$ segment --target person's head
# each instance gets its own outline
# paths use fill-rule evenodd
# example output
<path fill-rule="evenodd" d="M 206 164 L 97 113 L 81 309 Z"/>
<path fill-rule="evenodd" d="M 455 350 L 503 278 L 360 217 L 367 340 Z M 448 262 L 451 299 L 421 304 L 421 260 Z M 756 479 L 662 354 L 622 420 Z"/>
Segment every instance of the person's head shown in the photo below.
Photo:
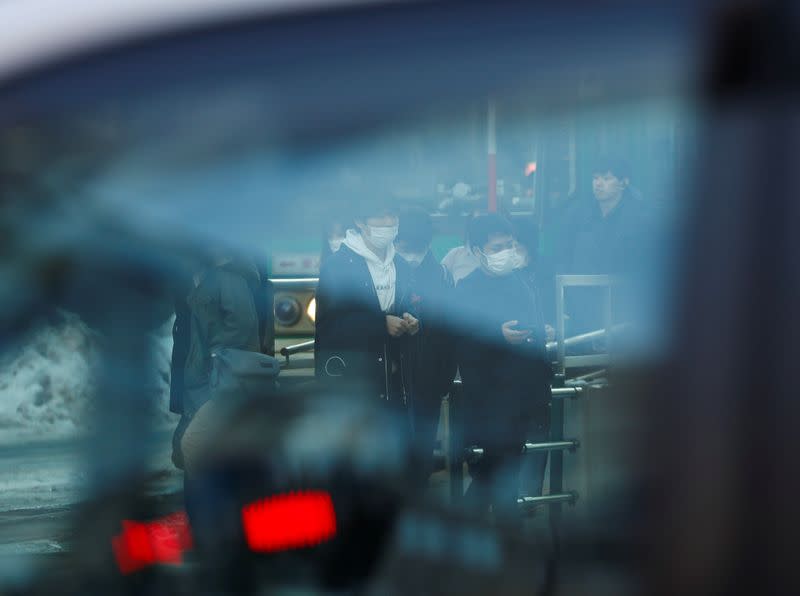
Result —
<path fill-rule="evenodd" d="M 470 245 L 473 252 L 478 258 L 484 271 L 495 276 L 506 275 L 513 270 L 515 263 L 515 246 L 512 227 L 508 220 L 496 213 L 475 218 L 470 231 Z"/>
<path fill-rule="evenodd" d="M 376 200 L 365 202 L 361 204 L 354 218 L 355 225 L 368 247 L 379 251 L 383 251 L 393 244 L 398 232 L 398 218 L 396 210 L 388 201 Z"/>
<path fill-rule="evenodd" d="M 630 184 L 630 170 L 626 161 L 620 158 L 608 156 L 600 156 L 595 162 L 593 169 L 592 188 L 594 196 L 599 203 L 615 203 L 620 200 L 623 194 Z"/>
<path fill-rule="evenodd" d="M 327 221 L 324 226 L 324 236 L 323 253 L 330 254 L 337 252 L 343 242 L 347 230 L 350 225 L 344 218 L 332 218 Z"/>
<path fill-rule="evenodd" d="M 477 212 L 473 212 L 470 216 L 466 223 L 465 229 L 464 240 L 464 245 L 471 250 L 472 248 L 472 243 L 471 239 L 474 235 L 474 230 L 476 223 L 478 219 L 485 216 L 485 213 Z"/>
<path fill-rule="evenodd" d="M 409 207 L 401 212 L 399 220 L 399 228 L 397 237 L 395 241 L 395 247 L 399 255 L 413 266 L 419 265 L 429 250 L 433 235 L 433 226 L 429 214 L 423 209 L 419 207 Z"/>

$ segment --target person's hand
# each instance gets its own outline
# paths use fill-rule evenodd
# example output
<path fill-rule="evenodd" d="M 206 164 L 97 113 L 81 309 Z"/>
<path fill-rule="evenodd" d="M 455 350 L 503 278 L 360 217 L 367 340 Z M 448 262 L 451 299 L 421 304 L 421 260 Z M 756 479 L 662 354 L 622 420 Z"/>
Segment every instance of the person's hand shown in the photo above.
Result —
<path fill-rule="evenodd" d="M 511 320 L 513 321 L 508 321 L 502 324 L 502 335 L 509 344 L 516 345 L 524 343 L 532 333 L 527 330 L 522 331 L 514 329 L 518 324 L 518 320 Z"/>
<path fill-rule="evenodd" d="M 555 329 L 550 325 L 546 324 L 545 327 L 545 331 L 546 341 L 549 342 L 555 341 Z"/>
<path fill-rule="evenodd" d="M 415 335 L 419 332 L 420 326 L 419 320 L 410 314 L 406 312 L 403 316 L 403 320 L 407 323 L 407 332 L 411 335 Z"/>
<path fill-rule="evenodd" d="M 392 337 L 399 337 L 405 334 L 408 330 L 408 323 L 402 318 L 392 315 L 386 315 L 386 327 L 388 334 Z"/>

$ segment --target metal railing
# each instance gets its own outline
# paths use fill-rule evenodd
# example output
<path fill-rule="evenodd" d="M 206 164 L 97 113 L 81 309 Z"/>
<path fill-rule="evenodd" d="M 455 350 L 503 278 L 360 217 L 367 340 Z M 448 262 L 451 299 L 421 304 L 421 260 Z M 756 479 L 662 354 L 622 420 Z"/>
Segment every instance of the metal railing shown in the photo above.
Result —
<path fill-rule="evenodd" d="M 314 339 L 305 342 L 281 348 L 280 354 L 285 357 L 287 366 L 289 364 L 290 356 L 296 354 L 304 352 L 313 351 L 315 343 Z"/>
<path fill-rule="evenodd" d="M 563 387 L 564 378 L 556 379 L 556 386 L 552 387 L 550 440 L 545 442 L 526 442 L 521 446 L 522 454 L 549 453 L 549 495 L 526 496 L 516 499 L 522 512 L 530 512 L 540 506 L 549 506 L 550 522 L 555 536 L 559 530 L 562 511 L 561 506 L 565 503 L 572 505 L 577 501 L 579 496 L 576 491 L 565 491 L 563 485 L 563 459 L 565 451 L 573 452 L 581 446 L 578 439 L 564 437 L 564 399 L 577 399 L 585 394 L 585 387 Z M 449 464 L 451 499 L 457 505 L 463 498 L 463 463 L 476 463 L 484 454 L 484 449 L 479 446 L 462 447 L 463 443 L 458 419 L 460 414 L 461 399 L 463 388 L 461 381 L 457 379 L 453 384 L 448 403 L 450 422 L 450 451 Z"/>

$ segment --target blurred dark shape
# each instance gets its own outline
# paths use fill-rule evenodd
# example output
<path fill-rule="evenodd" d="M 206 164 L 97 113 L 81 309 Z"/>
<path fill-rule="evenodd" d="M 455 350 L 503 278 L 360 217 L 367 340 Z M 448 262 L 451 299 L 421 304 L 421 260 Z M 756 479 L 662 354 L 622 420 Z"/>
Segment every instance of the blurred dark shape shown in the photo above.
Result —
<path fill-rule="evenodd" d="M 684 255 L 680 306 L 673 346 L 673 366 L 665 370 L 656 409 L 650 417 L 653 448 L 648 470 L 656 506 L 650 534 L 657 539 L 649 592 L 659 594 L 787 594 L 800 592 L 800 570 L 795 546 L 800 529 L 796 496 L 800 490 L 798 473 L 800 402 L 797 398 L 797 369 L 800 320 L 794 313 L 800 298 L 798 271 L 800 203 L 797 199 L 797 143 L 798 33 L 797 2 L 747 2 L 722 9 L 708 90 L 709 119 L 699 154 L 705 156 L 695 195 L 695 206 Z"/>

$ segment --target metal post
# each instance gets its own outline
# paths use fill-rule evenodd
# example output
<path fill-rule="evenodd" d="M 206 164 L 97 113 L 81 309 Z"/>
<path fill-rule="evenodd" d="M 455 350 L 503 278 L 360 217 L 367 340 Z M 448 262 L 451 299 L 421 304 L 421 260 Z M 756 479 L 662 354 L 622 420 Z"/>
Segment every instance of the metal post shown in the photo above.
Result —
<path fill-rule="evenodd" d="M 564 399 L 552 399 L 551 403 L 550 442 L 559 442 L 564 440 Z M 563 451 L 553 451 L 550 455 L 550 476 L 549 489 L 550 495 L 563 494 Z M 560 547 L 560 536 L 562 509 L 562 503 L 558 501 L 552 504 L 549 511 L 551 531 L 555 555 L 558 556 Z"/>
<path fill-rule="evenodd" d="M 463 498 L 463 443 L 462 426 L 460 418 L 460 407 L 462 403 L 462 386 L 460 382 L 454 382 L 451 386 L 448 402 L 449 430 L 449 446 L 450 450 L 449 457 L 450 495 L 452 505 L 459 505 Z"/>

